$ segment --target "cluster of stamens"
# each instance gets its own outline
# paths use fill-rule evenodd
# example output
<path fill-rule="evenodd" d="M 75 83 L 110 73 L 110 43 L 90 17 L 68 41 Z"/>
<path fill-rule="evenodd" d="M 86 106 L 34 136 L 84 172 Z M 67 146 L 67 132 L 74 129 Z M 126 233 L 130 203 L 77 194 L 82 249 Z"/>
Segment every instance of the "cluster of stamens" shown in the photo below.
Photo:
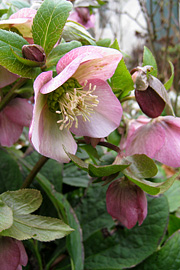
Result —
<path fill-rule="evenodd" d="M 64 90 L 58 100 L 58 107 L 60 107 L 54 111 L 61 116 L 61 119 L 56 122 L 60 125 L 59 129 L 62 130 L 66 128 L 70 129 L 75 121 L 75 128 L 78 128 L 78 116 L 82 116 L 82 120 L 85 121 L 90 121 L 91 114 L 92 114 L 94 110 L 93 108 L 98 105 L 99 101 L 98 100 L 98 96 L 91 94 L 95 91 L 96 87 L 89 83 L 89 89 L 86 91 L 82 89 L 87 85 L 87 81 L 86 81 L 83 86 L 69 89 L 68 88 L 65 92 Z M 57 107 L 57 102 L 56 104 L 56 109 Z"/>

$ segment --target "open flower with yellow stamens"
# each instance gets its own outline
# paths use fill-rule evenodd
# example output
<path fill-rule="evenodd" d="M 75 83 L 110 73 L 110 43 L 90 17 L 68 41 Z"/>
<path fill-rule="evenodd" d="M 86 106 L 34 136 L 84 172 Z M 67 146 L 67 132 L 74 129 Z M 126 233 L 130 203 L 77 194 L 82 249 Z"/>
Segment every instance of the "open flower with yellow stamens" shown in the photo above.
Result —
<path fill-rule="evenodd" d="M 90 46 L 84 46 L 74 49 L 62 57 L 59 61 L 56 68 L 57 76 L 53 78 L 52 71 L 42 72 L 36 79 L 34 83 L 35 99 L 33 118 L 30 129 L 30 139 L 36 150 L 43 155 L 54 159 L 60 162 L 68 162 L 69 158 L 64 151 L 63 144 L 68 152 L 75 154 L 77 149 L 76 143 L 71 133 L 80 136 L 86 136 L 94 138 L 102 138 L 108 135 L 119 126 L 122 114 L 122 108 L 120 102 L 113 93 L 109 85 L 106 80 L 112 76 L 122 56 L 120 52 L 114 49 L 88 45 Z"/>

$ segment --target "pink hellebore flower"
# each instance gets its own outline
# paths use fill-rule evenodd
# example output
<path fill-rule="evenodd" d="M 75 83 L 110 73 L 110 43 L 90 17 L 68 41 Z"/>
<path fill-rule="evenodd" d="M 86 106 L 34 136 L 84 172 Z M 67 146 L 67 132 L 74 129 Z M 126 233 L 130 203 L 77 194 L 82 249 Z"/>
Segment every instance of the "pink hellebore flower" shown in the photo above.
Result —
<path fill-rule="evenodd" d="M 25 249 L 21 241 L 8 237 L 1 237 L 0 240 L 0 268 L 4 270 L 22 270 L 22 265 L 25 266 L 27 265 L 28 259 Z"/>
<path fill-rule="evenodd" d="M 180 118 L 171 116 L 160 116 L 152 120 L 148 119 L 148 123 L 144 123 L 132 132 L 130 136 L 127 137 L 126 146 L 126 155 L 140 154 L 144 154 L 166 165 L 174 167 L 180 167 Z"/>
<path fill-rule="evenodd" d="M 115 218 L 120 221 L 123 225 L 129 229 L 133 228 L 136 224 L 138 221 L 139 225 L 141 225 L 146 217 L 147 213 L 147 201 L 146 196 L 143 190 L 141 189 L 136 185 L 128 180 L 120 179 L 118 179 L 114 181 L 109 185 L 106 195 L 106 204 L 108 213 L 114 218 Z"/>
<path fill-rule="evenodd" d="M 36 10 L 29 8 L 23 8 L 18 11 L 10 16 L 8 20 L 1 20 L 0 23 L 0 28 L 7 28 L 11 29 L 13 27 L 17 29 L 28 42 L 32 44 L 33 43 L 32 32 L 32 28 L 33 20 L 37 12 Z"/>
<path fill-rule="evenodd" d="M 33 109 L 32 104 L 31 104 L 25 99 L 20 98 L 16 98 L 12 100 L 8 103 L 8 104 L 0 113 L 0 145 L 9 147 L 13 145 L 19 138 L 23 130 L 24 125 L 25 126 L 29 126 L 32 119 L 32 113 Z"/>
<path fill-rule="evenodd" d="M 41 73 L 36 79 L 34 83 L 35 99 L 35 103 L 32 123 L 30 129 L 30 139 L 36 150 L 46 156 L 55 159 L 60 162 L 68 162 L 69 159 L 63 149 L 63 145 L 68 152 L 76 154 L 77 146 L 72 136 L 71 132 L 78 136 L 86 136 L 94 138 L 102 138 L 106 136 L 118 127 L 122 116 L 122 108 L 120 102 L 115 96 L 106 80 L 112 76 L 122 56 L 120 52 L 114 49 L 106 48 L 95 46 L 82 46 L 71 51 L 61 58 L 56 66 L 57 76 L 53 78 L 53 71 L 48 71 Z"/>
<path fill-rule="evenodd" d="M 79 7 L 75 9 L 76 10 L 72 12 L 68 18 L 68 20 L 71 20 L 76 22 L 84 26 L 86 29 L 93 28 L 95 24 L 95 18 L 94 14 L 91 14 L 90 16 L 89 9 L 86 7 Z"/>
<path fill-rule="evenodd" d="M 9 85 L 17 80 L 18 77 L 19 79 L 19 76 L 17 75 L 12 73 L 6 69 L 2 66 L 0 66 L 0 88 L 2 88 L 8 85 Z"/>

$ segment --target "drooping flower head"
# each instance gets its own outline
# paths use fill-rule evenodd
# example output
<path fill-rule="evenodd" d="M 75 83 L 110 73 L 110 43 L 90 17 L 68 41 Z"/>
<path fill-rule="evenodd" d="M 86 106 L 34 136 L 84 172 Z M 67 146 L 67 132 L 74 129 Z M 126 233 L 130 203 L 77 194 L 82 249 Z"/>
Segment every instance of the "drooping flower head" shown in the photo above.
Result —
<path fill-rule="evenodd" d="M 35 99 L 35 103 L 33 115 L 33 119 L 30 130 L 30 139 L 36 150 L 44 155 L 62 162 L 68 162 L 69 160 L 63 148 L 63 144 L 68 152 L 75 154 L 77 147 L 71 132 L 78 136 L 86 136 L 94 138 L 102 138 L 106 136 L 118 127 L 122 116 L 122 109 L 119 101 L 115 96 L 106 80 L 112 76 L 122 56 L 120 52 L 114 49 L 106 48 L 95 46 L 84 46 L 72 50 L 59 60 L 56 69 L 58 75 L 53 78 L 52 71 L 47 71 L 40 74 L 36 79 L 34 83 Z"/>
<path fill-rule="evenodd" d="M 91 14 L 90 13 L 88 7 L 78 7 L 74 9 L 76 10 L 72 12 L 68 18 L 68 20 L 71 20 L 76 22 L 84 26 L 86 29 L 93 28 L 95 24 L 95 18 L 94 14 L 89 15 Z"/>
<path fill-rule="evenodd" d="M 29 43 L 33 43 L 32 32 L 32 28 L 33 20 L 37 12 L 35 9 L 29 8 L 23 8 L 18 11 L 10 16 L 8 20 L 1 20 L 0 23 L 0 28 L 6 29 L 16 28 Z"/>
<path fill-rule="evenodd" d="M 136 129 L 127 137 L 126 146 L 126 155 L 144 154 L 166 165 L 174 167 L 180 167 L 180 118 L 171 116 L 160 116 L 152 120 L 147 118 L 148 122 L 141 123 L 141 125 Z"/>
<path fill-rule="evenodd" d="M 28 259 L 25 249 L 21 241 L 8 237 L 1 237 L 0 240 L 0 268 L 4 270 L 20 270 L 22 269 L 22 265 L 25 266 L 27 265 Z"/>
<path fill-rule="evenodd" d="M 114 181 L 109 185 L 106 195 L 106 204 L 108 213 L 114 218 L 120 221 L 123 225 L 129 229 L 133 228 L 136 224 L 138 221 L 139 225 L 141 225 L 146 217 L 147 213 L 147 201 L 146 196 L 143 190 L 138 187 L 138 186 L 126 179 L 118 179 Z"/>
<path fill-rule="evenodd" d="M 29 103 L 28 100 L 20 98 L 16 98 L 12 100 L 8 103 L 8 104 L 0 113 L 0 145 L 9 147 L 13 145 L 19 138 L 23 130 L 23 127 L 26 126 L 28 127 L 30 124 L 32 119 L 32 115 L 33 109 L 32 104 Z"/>

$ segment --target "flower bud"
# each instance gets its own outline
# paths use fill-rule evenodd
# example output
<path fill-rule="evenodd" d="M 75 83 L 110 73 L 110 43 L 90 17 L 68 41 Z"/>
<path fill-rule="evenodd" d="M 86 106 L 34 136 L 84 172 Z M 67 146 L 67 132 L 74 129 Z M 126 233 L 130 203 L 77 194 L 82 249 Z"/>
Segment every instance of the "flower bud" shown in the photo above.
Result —
<path fill-rule="evenodd" d="M 164 109 L 165 105 L 165 101 L 149 86 L 146 90 L 143 91 L 135 90 L 135 94 L 136 100 L 138 103 L 141 109 L 148 117 L 153 118 L 160 116 Z"/>
<path fill-rule="evenodd" d="M 23 57 L 32 61 L 41 62 L 45 62 L 46 58 L 46 56 L 44 50 L 41 46 L 36 44 L 31 44 L 33 45 L 25 45 L 22 47 L 22 51 Z"/>
<path fill-rule="evenodd" d="M 126 179 L 117 179 L 109 185 L 106 195 L 106 204 L 108 213 L 114 218 L 115 218 L 120 221 L 123 225 L 129 229 L 133 228 L 136 224 L 138 221 L 139 225 L 141 225 L 146 217 L 147 213 L 147 201 L 146 196 L 143 190 L 133 183 Z"/>

